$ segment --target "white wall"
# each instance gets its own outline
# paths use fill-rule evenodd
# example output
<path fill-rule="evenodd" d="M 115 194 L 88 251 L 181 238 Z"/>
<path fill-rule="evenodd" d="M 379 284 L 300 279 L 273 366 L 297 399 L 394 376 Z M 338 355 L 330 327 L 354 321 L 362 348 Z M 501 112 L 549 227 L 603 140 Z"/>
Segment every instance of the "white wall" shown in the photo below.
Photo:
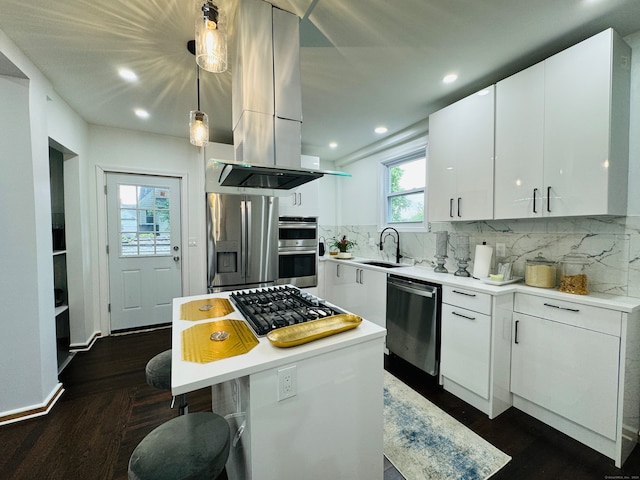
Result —
<path fill-rule="evenodd" d="M 2 334 L 0 338 L 0 383 L 2 390 L 0 397 L 0 418 L 19 412 L 43 407 L 58 389 L 54 307 L 48 148 L 46 113 L 46 98 L 54 96 L 49 84 L 7 37 L 0 30 L 0 50 L 9 62 L 29 80 L 0 76 L 0 163 L 3 173 L 0 177 L 0 217 L 3 227 L 3 246 L 1 256 L 0 294 Z"/>

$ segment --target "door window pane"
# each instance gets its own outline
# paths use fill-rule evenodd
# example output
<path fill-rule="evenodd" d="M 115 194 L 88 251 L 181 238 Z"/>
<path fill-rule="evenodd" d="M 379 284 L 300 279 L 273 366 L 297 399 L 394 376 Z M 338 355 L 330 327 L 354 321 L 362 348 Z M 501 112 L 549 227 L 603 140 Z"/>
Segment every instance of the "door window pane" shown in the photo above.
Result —
<path fill-rule="evenodd" d="M 120 247 L 120 254 L 127 257 L 136 256 L 166 256 L 171 255 L 170 242 L 170 200 L 169 189 L 165 187 L 153 187 L 142 185 L 126 185 L 120 184 L 119 189 L 120 233 L 121 242 Z"/>

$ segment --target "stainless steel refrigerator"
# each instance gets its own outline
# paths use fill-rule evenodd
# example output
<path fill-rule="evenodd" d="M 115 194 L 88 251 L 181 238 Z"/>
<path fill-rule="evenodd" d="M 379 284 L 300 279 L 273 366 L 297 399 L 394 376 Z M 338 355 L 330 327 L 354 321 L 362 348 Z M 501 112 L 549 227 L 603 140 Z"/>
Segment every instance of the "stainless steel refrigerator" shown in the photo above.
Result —
<path fill-rule="evenodd" d="M 274 197 L 254 195 L 243 195 L 207 193 L 207 234 L 208 286 L 209 292 L 228 290 L 260 287 L 273 285 L 278 277 L 278 199 Z"/>

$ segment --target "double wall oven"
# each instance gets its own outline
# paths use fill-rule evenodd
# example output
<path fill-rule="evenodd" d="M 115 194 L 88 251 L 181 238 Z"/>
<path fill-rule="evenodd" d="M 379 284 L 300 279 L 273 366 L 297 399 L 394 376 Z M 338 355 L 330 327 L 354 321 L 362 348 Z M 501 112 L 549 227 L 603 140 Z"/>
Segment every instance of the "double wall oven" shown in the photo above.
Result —
<path fill-rule="evenodd" d="M 277 283 L 282 285 L 290 284 L 300 288 L 317 286 L 318 258 L 317 250 L 318 246 L 317 217 L 280 217 L 278 229 L 278 255 L 279 277 Z"/>

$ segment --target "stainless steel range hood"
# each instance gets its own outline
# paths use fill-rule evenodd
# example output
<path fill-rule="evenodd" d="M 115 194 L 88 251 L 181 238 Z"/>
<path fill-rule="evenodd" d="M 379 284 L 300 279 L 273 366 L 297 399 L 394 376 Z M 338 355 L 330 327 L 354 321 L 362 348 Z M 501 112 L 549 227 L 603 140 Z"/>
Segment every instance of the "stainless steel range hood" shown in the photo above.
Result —
<path fill-rule="evenodd" d="M 232 75 L 232 95 L 234 150 L 235 162 L 212 161 L 220 168 L 216 168 L 218 185 L 229 187 L 240 187 L 287 190 L 321 177 L 325 174 L 339 174 L 339 172 L 309 170 L 301 168 L 301 130 L 302 118 L 299 49 L 299 19 L 296 15 L 277 8 L 262 0 L 238 0 L 234 16 L 232 41 L 235 54 Z"/>
<path fill-rule="evenodd" d="M 344 176 L 352 176 L 347 173 L 336 171 L 320 170 L 297 168 L 269 166 L 256 164 L 251 164 L 218 160 L 213 160 L 213 164 L 221 166 L 219 170 L 218 184 L 222 186 L 283 190 L 288 190 L 313 180 L 320 178 L 325 175 Z"/>

